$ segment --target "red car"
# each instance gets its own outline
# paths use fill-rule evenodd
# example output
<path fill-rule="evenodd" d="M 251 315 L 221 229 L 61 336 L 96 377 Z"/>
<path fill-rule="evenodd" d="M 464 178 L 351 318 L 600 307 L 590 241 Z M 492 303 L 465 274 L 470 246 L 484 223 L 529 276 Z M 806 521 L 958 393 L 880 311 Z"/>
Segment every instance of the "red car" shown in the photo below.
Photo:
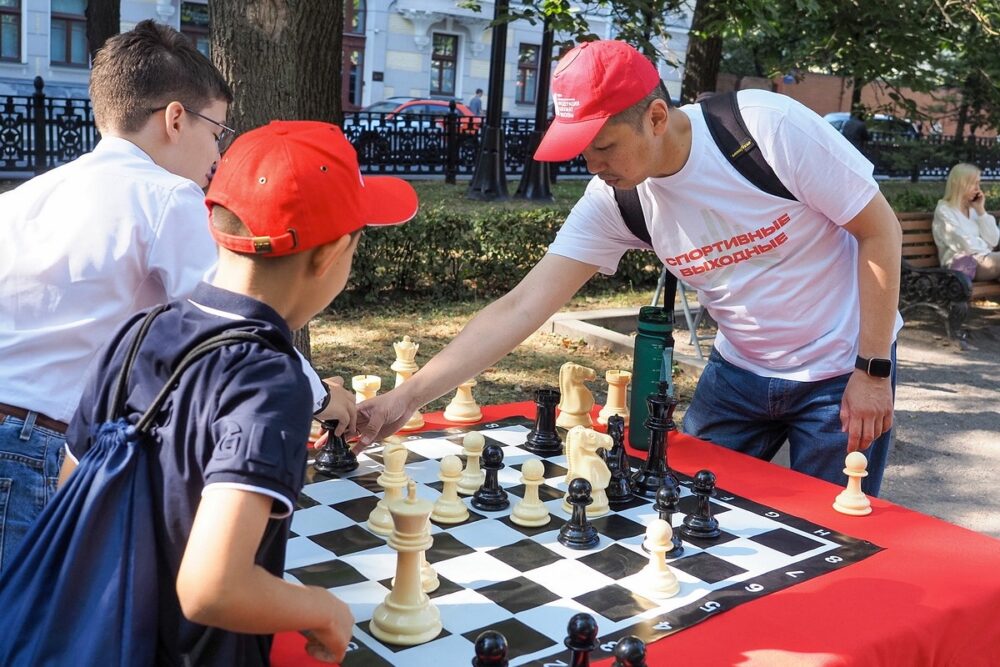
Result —
<path fill-rule="evenodd" d="M 385 114 L 385 120 L 388 121 L 407 116 L 425 117 L 430 116 L 447 116 L 449 112 L 449 101 L 440 99 L 426 99 L 406 97 L 391 97 L 384 101 L 374 103 L 363 109 L 361 114 Z M 460 132 L 478 133 L 483 121 L 483 117 L 475 116 L 471 110 L 463 103 L 456 100 L 455 107 L 459 117 L 458 128 Z M 444 119 L 434 121 L 443 128 Z"/>

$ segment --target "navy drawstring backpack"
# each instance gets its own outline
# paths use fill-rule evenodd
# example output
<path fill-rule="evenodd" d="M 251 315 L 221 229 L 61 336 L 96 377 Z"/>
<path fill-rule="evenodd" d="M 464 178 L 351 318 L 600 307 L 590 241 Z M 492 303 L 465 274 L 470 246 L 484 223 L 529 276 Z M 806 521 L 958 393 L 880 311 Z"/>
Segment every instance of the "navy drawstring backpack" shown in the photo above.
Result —
<path fill-rule="evenodd" d="M 197 345 L 183 357 L 146 412 L 132 425 L 121 413 L 132 366 L 153 319 L 167 307 L 159 306 L 142 319 L 116 379 L 106 421 L 97 427 L 93 445 L 30 529 L 9 567 L 0 576 L 0 665 L 11 667 L 50 665 L 91 665 L 133 667 L 153 664 L 157 657 L 158 630 L 157 549 L 150 461 L 157 456 L 148 435 L 159 410 L 186 369 L 203 354 L 236 342 L 257 342 L 273 349 L 271 342 L 252 332 L 230 329 Z"/>

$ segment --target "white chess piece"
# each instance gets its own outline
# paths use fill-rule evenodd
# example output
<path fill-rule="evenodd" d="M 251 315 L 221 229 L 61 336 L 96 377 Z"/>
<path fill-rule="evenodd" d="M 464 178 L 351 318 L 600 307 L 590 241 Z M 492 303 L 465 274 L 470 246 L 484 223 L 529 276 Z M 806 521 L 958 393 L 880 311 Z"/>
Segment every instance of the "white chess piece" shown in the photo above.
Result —
<path fill-rule="evenodd" d="M 440 478 L 443 483 L 443 487 L 441 495 L 434 504 L 431 519 L 436 522 L 446 524 L 462 523 L 470 517 L 468 509 L 458 496 L 457 486 L 462 476 L 462 464 L 460 458 L 454 455 L 447 455 L 440 461 Z"/>
<path fill-rule="evenodd" d="M 426 552 L 421 552 L 420 556 L 421 558 L 420 571 L 421 587 L 424 593 L 430 593 L 435 591 L 440 587 L 440 582 L 437 573 L 426 558 Z M 428 519 L 427 531 L 430 536 L 430 524 Z"/>
<path fill-rule="evenodd" d="M 392 501 L 402 498 L 403 490 L 407 486 L 408 478 L 405 472 L 405 464 L 407 456 L 407 450 L 404 444 L 396 437 L 386 438 L 386 444 L 383 450 L 383 471 L 377 479 L 378 484 L 384 489 L 384 494 L 370 514 L 367 523 L 368 528 L 379 535 L 387 536 L 392 533 L 392 520 L 389 511 L 389 506 Z"/>
<path fill-rule="evenodd" d="M 472 394 L 472 388 L 477 384 L 475 380 L 469 380 L 459 385 L 455 395 L 446 408 L 443 415 L 445 419 L 452 422 L 465 423 L 476 422 L 482 420 L 482 412 L 480 407 L 476 402 Z"/>
<path fill-rule="evenodd" d="M 672 535 L 672 528 L 667 522 L 661 519 L 654 519 L 647 527 L 645 540 L 643 545 L 649 552 L 649 563 L 639 572 L 646 585 L 643 590 L 643 594 L 655 598 L 668 598 L 676 595 L 680 587 L 677 577 L 666 562 L 665 554 L 673 548 L 671 543 Z"/>
<path fill-rule="evenodd" d="M 608 386 L 607 402 L 598 414 L 597 423 L 606 426 L 611 416 L 618 415 L 623 418 L 626 426 L 629 422 L 629 415 L 626 398 L 626 389 L 632 378 L 631 372 L 622 370 L 608 370 L 605 376 Z"/>
<path fill-rule="evenodd" d="M 369 628 L 374 636 L 387 643 L 403 646 L 413 646 L 427 642 L 438 636 L 442 629 L 439 611 L 422 589 L 421 566 L 426 550 L 432 545 L 428 519 L 432 509 L 430 501 L 417 499 L 415 483 L 410 481 L 406 498 L 393 501 L 388 507 L 395 525 L 387 544 L 398 552 L 395 578 L 391 591 L 373 613 Z"/>
<path fill-rule="evenodd" d="M 855 516 L 863 516 L 871 513 L 871 503 L 861 488 L 861 480 L 868 475 L 866 468 L 867 460 L 864 454 L 859 451 L 855 451 L 848 454 L 845 460 L 845 467 L 843 471 L 848 477 L 848 482 L 846 487 L 836 498 L 833 504 L 834 509 L 842 513 Z"/>
<path fill-rule="evenodd" d="M 567 454 L 567 470 L 566 481 L 567 485 L 575 478 L 585 478 L 590 482 L 592 489 L 591 493 L 592 503 L 586 507 L 586 514 L 589 519 L 605 515 L 610 511 L 606 490 L 611 478 L 610 471 L 597 450 L 602 448 L 609 452 L 614 443 L 611 437 L 583 426 L 574 426 L 567 434 L 565 442 Z M 564 498 L 562 508 L 568 513 L 572 514 L 572 506 L 568 503 L 568 493 Z"/>
<path fill-rule="evenodd" d="M 511 518 L 512 522 L 525 527 L 539 527 L 547 524 L 551 521 L 551 516 L 539 497 L 539 487 L 543 481 L 544 467 L 540 460 L 532 458 L 524 462 L 521 469 L 521 481 L 525 486 L 524 498 L 512 508 Z"/>
<path fill-rule="evenodd" d="M 402 341 L 393 344 L 396 355 L 396 359 L 390 367 L 396 374 L 395 387 L 399 387 L 417 371 L 419 367 L 415 362 L 415 357 L 420 345 L 413 342 L 409 336 L 404 336 Z M 418 409 L 400 430 L 405 431 L 417 430 L 424 426 L 424 420 Z"/>
<path fill-rule="evenodd" d="M 477 432 L 472 432 L 465 435 L 463 439 L 463 449 L 467 462 L 461 478 L 457 486 L 458 493 L 465 495 L 472 495 L 485 483 L 485 471 L 480 468 L 480 460 L 485 444 L 485 439 L 483 435 Z"/>
<path fill-rule="evenodd" d="M 560 399 L 559 408 L 560 412 L 556 421 L 556 426 L 566 429 L 579 425 L 590 427 L 593 423 L 590 413 L 595 401 L 591 392 L 584 382 L 597 378 L 594 370 L 568 361 L 561 366 L 559 376 Z"/>
<path fill-rule="evenodd" d="M 356 403 L 373 398 L 377 393 L 381 386 L 381 377 L 374 375 L 358 375 L 352 377 L 352 387 L 356 394 Z"/>

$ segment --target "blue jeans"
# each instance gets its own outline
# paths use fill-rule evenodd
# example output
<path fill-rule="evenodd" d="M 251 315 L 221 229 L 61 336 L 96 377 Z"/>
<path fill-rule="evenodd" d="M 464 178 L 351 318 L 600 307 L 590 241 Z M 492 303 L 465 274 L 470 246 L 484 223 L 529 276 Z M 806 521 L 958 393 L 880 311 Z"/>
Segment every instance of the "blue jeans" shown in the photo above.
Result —
<path fill-rule="evenodd" d="M 790 447 L 791 469 L 840 485 L 846 485 L 847 477 L 843 472 L 847 450 L 847 434 L 841 431 L 840 404 L 851 373 L 817 382 L 801 382 L 763 377 L 737 367 L 724 360 L 714 348 L 699 381 L 690 407 L 683 417 L 683 430 L 696 437 L 770 462 L 787 439 Z M 868 459 L 868 476 L 861 481 L 865 494 L 877 496 L 890 448 L 891 430 L 881 435 L 864 453 Z M 894 396 L 896 383 L 895 362 L 895 345 L 892 349 L 893 371 L 891 380 Z"/>
<path fill-rule="evenodd" d="M 32 412 L 23 420 L 8 416 L 0 424 L 0 572 L 9 564 L 30 526 L 56 491 L 58 476 L 64 456 L 65 436 L 54 431 L 35 425 L 36 413 Z"/>

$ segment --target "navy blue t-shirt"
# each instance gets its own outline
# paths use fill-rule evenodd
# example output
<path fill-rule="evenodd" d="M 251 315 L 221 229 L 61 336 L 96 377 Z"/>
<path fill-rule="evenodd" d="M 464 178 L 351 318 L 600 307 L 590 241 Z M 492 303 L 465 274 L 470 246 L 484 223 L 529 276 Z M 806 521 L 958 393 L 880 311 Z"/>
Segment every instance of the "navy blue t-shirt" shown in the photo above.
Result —
<path fill-rule="evenodd" d="M 202 283 L 188 300 L 174 302 L 153 321 L 134 365 L 128 386 L 125 412 L 134 422 L 152 402 L 180 358 L 197 344 L 228 329 L 250 330 L 266 338 L 277 350 L 254 342 L 238 342 L 206 354 L 187 370 L 159 413 L 152 436 L 159 449 L 150 471 L 157 510 L 159 637 L 160 654 L 176 664 L 201 641 L 200 652 L 208 661 L 197 664 L 254 666 L 267 664 L 272 637 L 237 634 L 194 624 L 184 619 L 176 592 L 176 578 L 202 492 L 209 485 L 224 485 L 266 495 L 273 499 L 272 521 L 255 562 L 277 576 L 282 575 L 291 512 L 303 484 L 313 401 L 311 388 L 291 343 L 291 331 L 275 310 L 251 298 Z M 78 461 L 92 445 L 91 428 L 105 421 L 114 383 L 143 312 L 120 329 L 101 354 L 67 434 L 70 452 Z"/>

